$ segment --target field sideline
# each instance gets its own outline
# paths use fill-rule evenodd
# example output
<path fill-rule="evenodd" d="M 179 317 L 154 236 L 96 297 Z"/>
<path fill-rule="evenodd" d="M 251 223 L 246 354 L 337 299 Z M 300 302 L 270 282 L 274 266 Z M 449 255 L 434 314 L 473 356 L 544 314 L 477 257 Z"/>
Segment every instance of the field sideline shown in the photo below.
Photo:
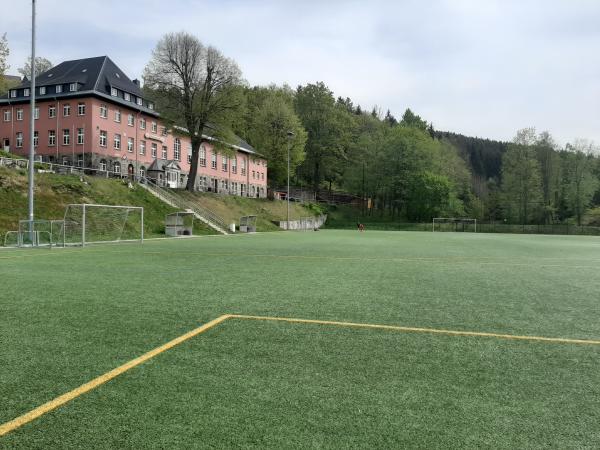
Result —
<path fill-rule="evenodd" d="M 303 233 L 276 233 L 88 247 L 84 249 L 10 250 L 0 251 L 0 338 L 2 349 L 0 365 L 0 426 L 206 323 L 226 313 L 234 316 L 189 338 L 0 437 L 0 448 L 80 447 L 85 448 L 196 447 L 473 447 L 597 447 L 600 443 L 600 344 L 599 298 L 600 239 L 591 237 L 537 236 L 409 232 L 324 231 Z M 266 318 L 308 319 L 302 321 L 262 320 Z"/>

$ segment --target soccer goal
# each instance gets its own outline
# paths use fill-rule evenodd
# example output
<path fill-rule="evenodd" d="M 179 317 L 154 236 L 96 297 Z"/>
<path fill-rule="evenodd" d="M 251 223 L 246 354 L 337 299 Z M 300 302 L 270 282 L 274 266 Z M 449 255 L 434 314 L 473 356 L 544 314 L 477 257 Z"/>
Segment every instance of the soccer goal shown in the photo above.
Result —
<path fill-rule="evenodd" d="M 143 242 L 144 236 L 144 212 L 143 207 L 90 204 L 69 204 L 66 209 L 59 241 L 65 246 L 84 246 L 88 244 L 99 243 L 130 242 L 136 241 Z"/>
<path fill-rule="evenodd" d="M 433 232 L 438 231 L 467 232 L 477 232 L 477 220 L 472 218 L 433 218 L 432 229 Z"/>
<path fill-rule="evenodd" d="M 62 244 L 61 237 L 61 231 L 63 227 L 63 220 L 52 220 L 38 219 L 36 220 L 20 220 L 18 230 L 6 232 L 4 243 L 4 247 L 51 247 Z"/>

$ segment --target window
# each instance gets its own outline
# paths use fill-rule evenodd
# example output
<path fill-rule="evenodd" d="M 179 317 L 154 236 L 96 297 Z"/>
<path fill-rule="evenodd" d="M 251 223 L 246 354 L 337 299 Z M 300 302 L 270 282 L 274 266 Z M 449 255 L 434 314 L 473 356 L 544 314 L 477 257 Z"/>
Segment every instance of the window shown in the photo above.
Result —
<path fill-rule="evenodd" d="M 78 157 L 77 164 L 78 167 L 83 167 L 83 158 L 80 154 Z"/>
<path fill-rule="evenodd" d="M 189 142 L 188 147 L 187 160 L 188 164 L 191 164 L 192 154 L 192 144 L 190 143 Z"/>
<path fill-rule="evenodd" d="M 132 114 L 128 114 L 128 125 L 130 126 L 134 126 L 134 116 Z"/>
<path fill-rule="evenodd" d="M 10 93 L 11 98 L 15 98 L 17 96 L 17 92 L 16 90 L 12 90 Z"/>
<path fill-rule="evenodd" d="M 204 145 L 202 145 L 200 146 L 199 157 L 199 162 L 201 166 L 205 167 L 206 165 L 206 151 Z"/>
<path fill-rule="evenodd" d="M 100 141 L 99 143 L 101 147 L 106 147 L 107 145 L 107 131 L 101 130 L 100 133 Z"/>
<path fill-rule="evenodd" d="M 114 88 L 111 88 L 111 96 L 117 97 L 118 96 L 118 92 L 116 88 L 112 87 Z"/>
<path fill-rule="evenodd" d="M 62 85 L 56 85 L 55 92 L 58 93 L 62 93 Z"/>
<path fill-rule="evenodd" d="M 55 130 L 49 130 L 48 133 L 48 145 L 50 146 L 54 146 L 56 143 L 56 134 Z"/>
<path fill-rule="evenodd" d="M 154 105 L 151 101 L 149 104 L 148 102 L 148 108 L 152 110 L 154 109 Z"/>
<path fill-rule="evenodd" d="M 62 165 L 65 166 L 69 165 L 69 159 L 67 157 L 63 157 L 62 160 Z"/>
<path fill-rule="evenodd" d="M 30 95 L 30 90 L 29 88 L 25 88 L 24 91 L 24 96 L 27 97 Z"/>
<path fill-rule="evenodd" d="M 129 101 L 130 101 L 130 94 L 126 92 L 124 94 L 124 100 Z"/>
<path fill-rule="evenodd" d="M 107 118 L 107 114 L 108 110 L 107 105 L 103 104 L 101 104 L 100 107 L 100 117 L 103 118 Z"/>
<path fill-rule="evenodd" d="M 71 108 L 70 104 L 67 104 L 63 105 L 63 117 L 67 117 L 70 116 L 70 112 Z"/>
<path fill-rule="evenodd" d="M 146 151 L 146 142 L 142 140 L 141 142 L 140 140 L 140 149 L 139 151 L 140 155 L 145 155 Z"/>
<path fill-rule="evenodd" d="M 34 137 L 33 141 L 34 143 L 34 147 L 37 147 L 39 143 L 39 133 L 38 131 L 34 131 Z"/>
<path fill-rule="evenodd" d="M 16 135 L 16 147 L 19 148 L 23 147 L 23 133 L 21 132 L 17 132 Z"/>
<path fill-rule="evenodd" d="M 211 159 L 211 167 L 212 169 L 216 169 L 217 167 L 217 157 L 216 153 L 213 152 Z"/>
<path fill-rule="evenodd" d="M 11 111 L 9 110 L 4 110 L 3 119 L 6 123 L 7 122 L 11 120 Z"/>
<path fill-rule="evenodd" d="M 142 106 L 143 102 L 143 101 L 141 97 L 137 97 L 136 103 L 138 104 L 136 105 Z"/>
<path fill-rule="evenodd" d="M 180 161 L 181 146 L 181 142 L 179 138 L 176 138 L 174 142 L 174 159 L 178 161 Z"/>
<path fill-rule="evenodd" d="M 245 175 L 246 173 L 246 161 L 247 160 L 243 159 L 241 161 L 241 175 Z"/>
<path fill-rule="evenodd" d="M 226 158 L 226 156 L 222 156 L 222 171 L 227 172 L 228 168 L 227 156 Z"/>
<path fill-rule="evenodd" d="M 233 174 L 237 173 L 237 158 L 235 157 L 231 159 L 231 170 Z"/>
<path fill-rule="evenodd" d="M 72 92 L 78 91 L 77 90 L 77 83 L 70 83 L 69 87 L 69 91 Z"/>
<path fill-rule="evenodd" d="M 81 116 L 85 115 L 85 110 L 86 106 L 85 103 L 78 103 L 78 115 Z"/>
<path fill-rule="evenodd" d="M 167 128 L 163 126 L 161 129 L 161 132 L 163 136 L 166 136 L 167 134 Z"/>
<path fill-rule="evenodd" d="M 127 150 L 130 154 L 131 153 L 134 151 L 134 139 L 130 137 L 128 138 L 127 139 Z"/>
<path fill-rule="evenodd" d="M 16 112 L 16 120 L 21 121 L 23 120 L 23 109 L 17 109 Z"/>
<path fill-rule="evenodd" d="M 151 129 L 152 133 L 157 133 L 157 124 L 156 122 L 152 122 L 151 125 Z"/>
<path fill-rule="evenodd" d="M 48 111 L 48 117 L 50 118 L 54 118 L 56 115 L 56 107 L 54 106 L 49 106 Z"/>
<path fill-rule="evenodd" d="M 146 128 L 146 120 L 144 118 L 140 118 L 139 122 L 140 124 L 140 129 L 145 130 Z"/>
<path fill-rule="evenodd" d="M 39 107 L 35 107 L 34 112 L 34 119 L 39 119 Z"/>
<path fill-rule="evenodd" d="M 81 145 L 84 144 L 84 128 L 78 128 L 77 131 L 77 144 Z"/>
<path fill-rule="evenodd" d="M 144 178 L 145 176 L 145 168 L 143 165 L 139 170 L 139 174 L 140 178 Z"/>
<path fill-rule="evenodd" d="M 70 145 L 70 130 L 68 129 L 63 129 L 63 140 L 62 144 L 65 145 Z"/>
<path fill-rule="evenodd" d="M 121 111 L 119 110 L 115 110 L 115 114 L 114 121 L 120 123 L 121 121 Z"/>
<path fill-rule="evenodd" d="M 265 178 L 264 173 L 265 172 L 261 173 L 261 179 L 264 180 Z"/>
<path fill-rule="evenodd" d="M 114 137 L 114 149 L 116 150 L 120 150 L 121 148 L 121 135 L 119 134 L 115 134 Z"/>
<path fill-rule="evenodd" d="M 157 156 L 157 145 L 156 143 L 152 143 L 151 146 L 151 156 L 154 158 L 158 157 Z"/>
<path fill-rule="evenodd" d="M 47 87 L 43 86 L 39 88 L 39 94 L 41 95 L 45 95 L 46 93 L 46 88 Z"/>
<path fill-rule="evenodd" d="M 113 170 L 115 174 L 120 174 L 121 172 L 121 164 L 119 162 L 115 162 L 113 166 Z"/>
<path fill-rule="evenodd" d="M 99 169 L 102 171 L 106 171 L 107 165 L 106 160 L 102 159 L 99 164 Z"/>
<path fill-rule="evenodd" d="M 166 146 L 162 146 L 162 159 L 165 160 L 167 159 L 167 152 L 168 148 Z"/>

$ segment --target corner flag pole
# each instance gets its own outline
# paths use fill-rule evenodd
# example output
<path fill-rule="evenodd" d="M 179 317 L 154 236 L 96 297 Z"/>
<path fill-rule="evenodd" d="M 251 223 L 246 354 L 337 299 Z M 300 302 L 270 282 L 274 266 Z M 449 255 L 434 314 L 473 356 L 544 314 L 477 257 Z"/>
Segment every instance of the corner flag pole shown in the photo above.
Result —
<path fill-rule="evenodd" d="M 30 222 L 30 231 L 33 231 L 34 209 L 34 157 L 35 153 L 34 142 L 34 126 L 35 96 L 35 0 L 32 0 L 32 35 L 31 58 L 31 72 L 30 95 L 30 138 L 29 142 L 30 146 L 29 153 L 29 169 L 28 204 L 28 218 Z"/>

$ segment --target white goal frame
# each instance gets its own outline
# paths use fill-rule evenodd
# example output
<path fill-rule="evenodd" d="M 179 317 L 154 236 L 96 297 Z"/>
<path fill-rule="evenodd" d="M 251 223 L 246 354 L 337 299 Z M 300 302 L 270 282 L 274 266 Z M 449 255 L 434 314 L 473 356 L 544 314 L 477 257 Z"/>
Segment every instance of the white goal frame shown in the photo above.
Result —
<path fill-rule="evenodd" d="M 82 210 L 81 237 L 81 246 L 85 248 L 85 244 L 98 243 L 135 242 L 143 243 L 144 239 L 144 207 L 117 205 L 91 204 L 68 204 L 66 208 L 63 222 L 64 224 L 63 232 L 64 234 L 68 221 L 67 215 L 70 208 L 80 207 Z M 140 212 L 140 239 L 121 239 L 109 241 L 86 241 L 86 221 L 87 211 L 91 208 L 123 209 L 129 211 L 134 210 Z M 123 227 L 126 226 L 124 222 Z"/>
<path fill-rule="evenodd" d="M 472 223 L 474 226 L 474 231 L 476 234 L 477 230 L 477 219 L 471 218 L 454 218 L 440 217 L 436 217 L 438 218 L 433 218 L 432 225 L 432 232 L 435 232 L 435 229 L 436 221 L 440 222 L 442 221 L 453 223 Z"/>

